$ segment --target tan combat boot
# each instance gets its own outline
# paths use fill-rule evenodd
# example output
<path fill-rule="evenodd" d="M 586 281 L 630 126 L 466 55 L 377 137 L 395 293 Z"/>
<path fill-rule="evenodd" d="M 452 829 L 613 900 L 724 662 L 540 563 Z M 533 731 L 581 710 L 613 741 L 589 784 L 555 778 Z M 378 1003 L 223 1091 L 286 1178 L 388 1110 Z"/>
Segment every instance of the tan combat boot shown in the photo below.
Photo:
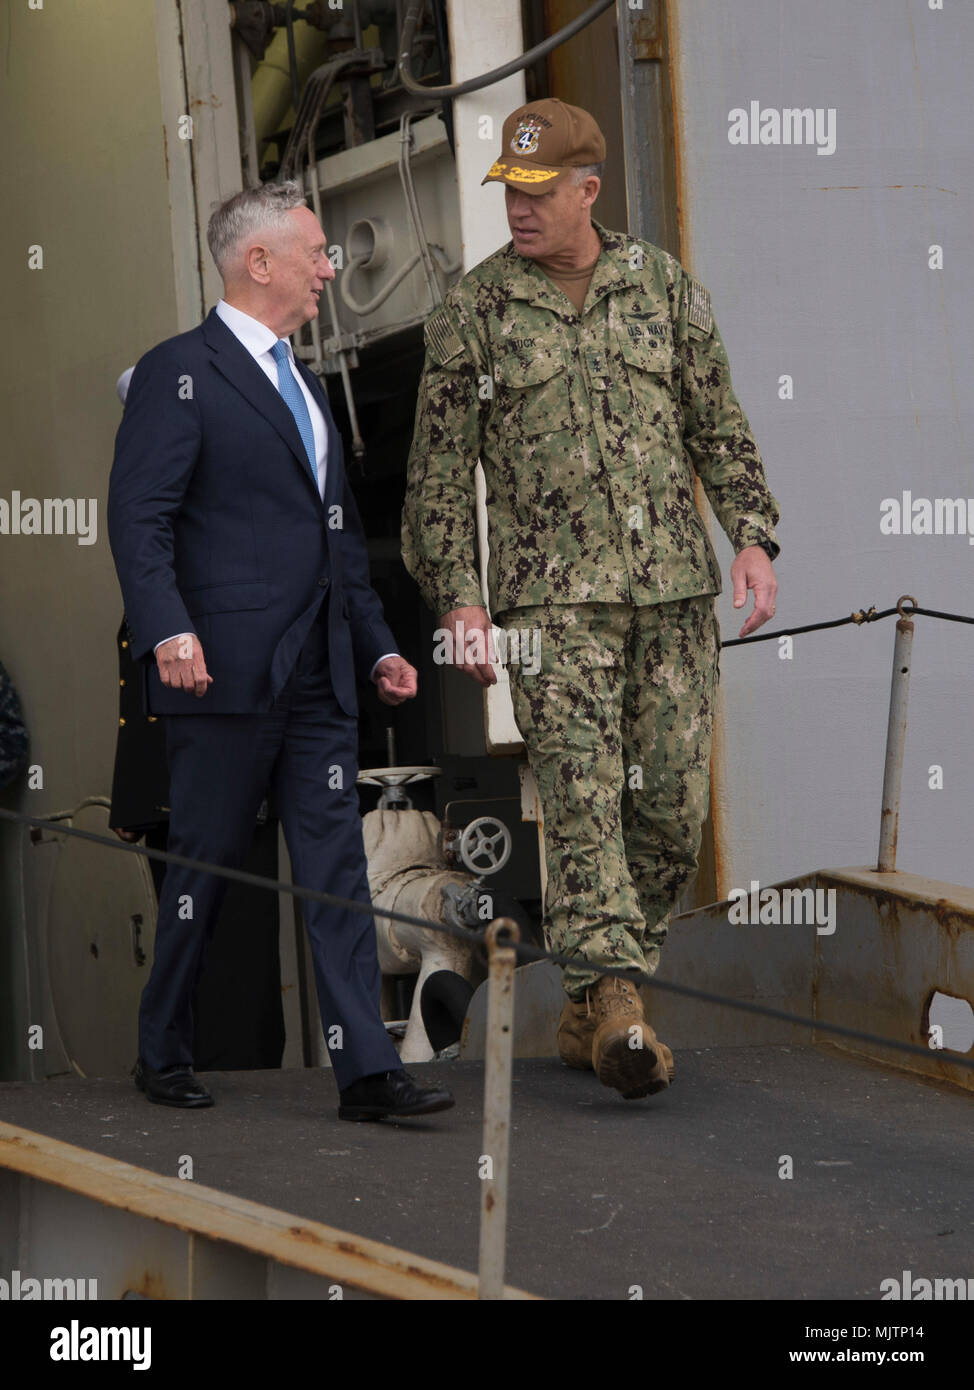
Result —
<path fill-rule="evenodd" d="M 593 1065 L 601 1083 L 618 1090 L 626 1100 L 655 1094 L 667 1088 L 673 1079 L 674 1068 L 671 1050 L 657 1039 L 654 1031 L 645 1020 L 641 997 L 635 984 L 618 977 L 602 977 L 592 989 L 596 1028 L 593 1045 Z"/>
<path fill-rule="evenodd" d="M 558 1052 L 562 1061 L 572 1069 L 593 1070 L 593 1042 L 596 1026 L 596 1015 L 591 1000 L 591 990 L 586 990 L 585 998 L 577 1002 L 568 999 L 560 1016 L 557 1033 Z"/>

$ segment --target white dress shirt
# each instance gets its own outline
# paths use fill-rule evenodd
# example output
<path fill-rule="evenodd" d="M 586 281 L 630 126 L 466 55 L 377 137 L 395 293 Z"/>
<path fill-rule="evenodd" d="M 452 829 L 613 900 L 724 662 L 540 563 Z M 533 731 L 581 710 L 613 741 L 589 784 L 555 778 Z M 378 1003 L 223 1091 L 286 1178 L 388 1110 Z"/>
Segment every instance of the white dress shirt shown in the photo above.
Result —
<path fill-rule="evenodd" d="M 216 306 L 215 312 L 251 355 L 267 376 L 275 390 L 279 391 L 278 365 L 270 351 L 280 340 L 284 343 L 292 374 L 304 397 L 309 411 L 314 435 L 319 496 L 323 498 L 327 465 L 327 431 L 323 415 L 309 388 L 295 367 L 292 346 L 288 339 L 279 340 L 271 328 L 220 299 Z"/>
<path fill-rule="evenodd" d="M 305 399 L 311 420 L 315 444 L 317 477 L 319 493 L 323 500 L 327 469 L 327 430 L 323 414 L 307 385 L 295 367 L 292 347 L 288 339 L 279 340 L 274 332 L 267 325 L 220 299 L 215 308 L 216 313 L 266 374 L 274 389 L 279 392 L 278 366 L 271 351 L 278 341 L 284 341 L 291 372 Z M 386 657 L 398 653 L 388 653 L 378 659 L 370 674 L 374 679 L 375 669 Z M 155 645 L 154 652 L 165 642 L 173 638 L 167 638 Z M 190 634 L 179 633 L 172 636 L 182 636 Z"/>

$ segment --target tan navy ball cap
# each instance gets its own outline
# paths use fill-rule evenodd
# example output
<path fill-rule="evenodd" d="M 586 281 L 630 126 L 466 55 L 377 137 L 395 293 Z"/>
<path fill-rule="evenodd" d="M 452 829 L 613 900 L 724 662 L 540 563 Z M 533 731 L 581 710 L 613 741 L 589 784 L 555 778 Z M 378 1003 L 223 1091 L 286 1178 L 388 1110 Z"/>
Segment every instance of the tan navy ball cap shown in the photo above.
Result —
<path fill-rule="evenodd" d="M 605 140 L 597 123 L 587 111 L 553 98 L 531 102 L 515 110 L 504 122 L 501 153 L 481 182 L 502 181 L 528 194 L 541 194 L 556 186 L 571 174 L 571 169 L 603 162 L 606 154 Z"/>

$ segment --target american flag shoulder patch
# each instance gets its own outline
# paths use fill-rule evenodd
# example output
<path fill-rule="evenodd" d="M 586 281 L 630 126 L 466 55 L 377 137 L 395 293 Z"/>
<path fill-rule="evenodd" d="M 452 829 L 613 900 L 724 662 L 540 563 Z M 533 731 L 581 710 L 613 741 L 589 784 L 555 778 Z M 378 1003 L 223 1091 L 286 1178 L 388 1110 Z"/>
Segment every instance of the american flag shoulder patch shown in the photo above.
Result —
<path fill-rule="evenodd" d="M 688 321 L 689 325 L 699 330 L 705 336 L 711 332 L 713 327 L 713 319 L 710 293 L 694 279 L 690 278 Z"/>
<path fill-rule="evenodd" d="M 425 332 L 427 346 L 434 360 L 440 365 L 445 365 L 464 352 L 464 345 L 455 328 L 449 312 L 444 309 L 439 309 L 426 321 Z"/>

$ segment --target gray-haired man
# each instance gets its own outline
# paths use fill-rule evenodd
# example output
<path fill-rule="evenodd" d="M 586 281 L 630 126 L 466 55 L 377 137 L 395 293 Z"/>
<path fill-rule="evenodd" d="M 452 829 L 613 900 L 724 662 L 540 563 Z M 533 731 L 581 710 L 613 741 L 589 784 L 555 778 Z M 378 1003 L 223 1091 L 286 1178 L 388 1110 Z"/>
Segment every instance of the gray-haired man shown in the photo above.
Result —
<path fill-rule="evenodd" d="M 136 366 L 116 444 L 108 507 L 110 535 L 136 658 L 145 664 L 147 711 L 164 716 L 170 774 L 170 852 L 237 868 L 247 850 L 260 801 L 272 785 L 297 884 L 364 903 L 370 902 L 356 790 L 356 677 L 375 680 L 381 700 L 394 705 L 416 694 L 416 671 L 399 655 L 369 580 L 365 542 L 324 389 L 294 356 L 287 337 L 316 314 L 321 287 L 333 274 L 322 229 L 295 183 L 245 190 L 214 212 L 207 235 L 226 293 L 202 326 L 153 348 Z M 305 901 L 303 916 L 311 941 L 322 1022 L 341 1095 L 339 1115 L 350 1120 L 424 1114 L 453 1105 L 449 1091 L 419 1088 L 403 1070 L 379 1015 L 380 982 L 373 919 L 367 914 Z M 192 994 L 226 886 L 225 878 L 170 865 L 160 900 L 153 968 L 142 998 L 137 1083 L 153 1102 L 187 1107 L 210 1105 L 213 1099 L 192 1073 Z"/>

